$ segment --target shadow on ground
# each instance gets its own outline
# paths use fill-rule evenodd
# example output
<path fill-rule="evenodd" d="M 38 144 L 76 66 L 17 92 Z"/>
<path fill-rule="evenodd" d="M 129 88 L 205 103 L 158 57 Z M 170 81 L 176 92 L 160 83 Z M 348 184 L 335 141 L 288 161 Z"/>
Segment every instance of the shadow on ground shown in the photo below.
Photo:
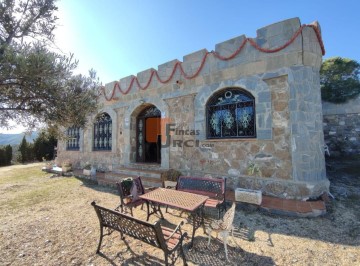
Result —
<path fill-rule="evenodd" d="M 188 243 L 183 246 L 186 259 L 188 263 L 190 262 L 199 265 L 217 266 L 224 265 L 275 265 L 275 264 L 271 257 L 261 256 L 257 254 L 244 251 L 240 246 L 233 247 L 228 245 L 228 261 L 226 261 L 223 243 L 217 239 L 212 239 L 208 248 L 207 245 L 208 239 L 204 237 L 198 236 L 195 239 L 193 248 L 189 250 L 190 243 Z M 102 253 L 98 254 L 102 257 L 111 265 L 164 265 L 165 261 L 164 258 L 157 258 L 146 252 L 140 253 L 134 252 L 127 244 L 127 250 L 122 251 L 117 253 L 115 257 L 109 258 L 106 254 Z M 178 253 L 173 258 L 169 258 L 170 266 L 175 263 L 180 264 L 182 260 Z M 121 259 L 129 252 L 131 253 L 131 258 L 125 260 Z"/>

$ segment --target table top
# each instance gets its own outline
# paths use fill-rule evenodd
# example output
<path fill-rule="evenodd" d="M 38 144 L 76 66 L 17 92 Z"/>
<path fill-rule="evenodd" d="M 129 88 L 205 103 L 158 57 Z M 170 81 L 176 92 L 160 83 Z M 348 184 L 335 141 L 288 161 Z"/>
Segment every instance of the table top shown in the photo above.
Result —
<path fill-rule="evenodd" d="M 158 188 L 154 190 L 145 194 L 139 196 L 140 198 L 154 202 L 186 210 L 187 211 L 193 211 L 195 210 L 206 201 L 210 197 L 182 191 L 170 189 L 162 188 Z"/>

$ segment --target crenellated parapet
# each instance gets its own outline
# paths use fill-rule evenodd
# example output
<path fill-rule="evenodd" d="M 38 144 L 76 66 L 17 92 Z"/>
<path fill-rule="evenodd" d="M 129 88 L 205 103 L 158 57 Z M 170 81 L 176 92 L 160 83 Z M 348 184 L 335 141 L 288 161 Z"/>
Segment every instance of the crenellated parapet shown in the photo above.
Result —
<path fill-rule="evenodd" d="M 178 60 L 173 60 L 159 65 L 157 71 L 153 68 L 140 72 L 135 76 L 132 75 L 107 84 L 101 90 L 102 98 L 105 102 L 110 101 L 117 101 L 123 99 L 129 99 L 125 95 L 132 94 L 151 89 L 156 89 L 171 84 L 181 83 L 199 78 L 203 79 L 209 76 L 228 69 L 241 66 L 237 71 L 241 71 L 244 76 L 252 74 L 256 74 L 270 72 L 283 67 L 300 66 L 300 65 L 309 66 L 320 68 L 322 60 L 322 56 L 325 52 L 324 46 L 322 41 L 320 28 L 317 22 L 311 24 L 301 25 L 299 18 L 294 18 L 269 25 L 257 30 L 257 34 L 256 38 L 249 38 L 243 35 L 215 45 L 215 51 L 208 51 L 204 49 L 195 52 L 184 56 L 182 62 Z M 187 84 L 195 84 L 191 82 Z"/>

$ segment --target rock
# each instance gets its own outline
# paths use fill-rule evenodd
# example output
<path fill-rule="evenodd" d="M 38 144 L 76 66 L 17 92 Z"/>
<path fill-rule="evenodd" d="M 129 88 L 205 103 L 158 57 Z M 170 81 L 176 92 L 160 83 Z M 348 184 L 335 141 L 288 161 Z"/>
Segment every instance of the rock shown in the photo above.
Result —
<path fill-rule="evenodd" d="M 236 176 L 240 175 L 240 171 L 236 169 L 229 169 L 228 172 L 229 175 L 232 176 Z"/>

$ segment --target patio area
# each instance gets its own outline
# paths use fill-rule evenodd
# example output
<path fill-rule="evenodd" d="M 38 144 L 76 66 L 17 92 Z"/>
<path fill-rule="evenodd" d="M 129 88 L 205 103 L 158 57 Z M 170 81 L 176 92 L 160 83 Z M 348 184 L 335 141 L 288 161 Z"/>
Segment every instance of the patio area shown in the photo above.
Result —
<path fill-rule="evenodd" d="M 125 265 L 164 265 L 164 256 L 161 250 L 129 237 L 122 241 L 117 233 L 104 238 L 101 250 L 102 255 L 95 254 L 99 236 L 99 223 L 95 212 L 90 204 L 94 200 L 100 205 L 113 210 L 118 204 L 119 198 L 115 189 L 99 186 L 93 182 L 72 177 L 60 177 L 48 178 L 52 175 L 41 171 L 41 164 L 35 165 L 4 167 L 0 169 L 0 234 L 3 240 L 0 244 L 0 265 L 7 265 Z M 301 265 L 305 264 L 340 265 L 352 265 L 360 262 L 359 213 L 360 197 L 353 193 L 350 198 L 340 195 L 342 183 L 332 183 L 337 199 L 328 204 L 328 213 L 324 216 L 316 218 L 297 218 L 281 216 L 241 205 L 237 207 L 234 222 L 235 230 L 233 238 L 229 236 L 228 247 L 229 262 L 226 262 L 222 239 L 212 239 L 209 249 L 207 247 L 207 236 L 200 227 L 196 232 L 193 249 L 189 249 L 190 238 L 185 239 L 184 249 L 188 265 Z M 170 227 L 177 225 L 181 220 L 185 220 L 184 231 L 191 232 L 191 225 L 186 214 L 171 208 L 168 213 L 162 208 L 165 219 L 161 222 Z M 205 225 L 217 218 L 217 211 L 206 209 Z M 135 217 L 146 220 L 146 207 L 143 211 L 139 206 L 134 212 Z M 156 221 L 159 217 L 151 215 L 150 222 Z M 182 261 L 179 257 L 174 265 L 182 265 Z M 337 176 L 335 171 L 329 175 Z"/>

